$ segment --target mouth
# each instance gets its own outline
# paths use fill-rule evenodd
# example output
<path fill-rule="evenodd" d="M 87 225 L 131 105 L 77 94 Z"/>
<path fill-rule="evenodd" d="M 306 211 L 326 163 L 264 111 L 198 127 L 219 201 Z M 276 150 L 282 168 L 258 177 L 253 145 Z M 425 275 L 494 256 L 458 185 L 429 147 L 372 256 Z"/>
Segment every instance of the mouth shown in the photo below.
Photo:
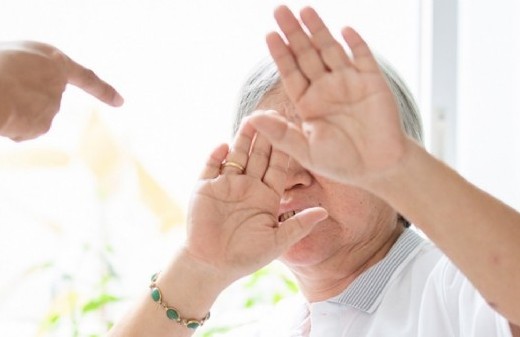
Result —
<path fill-rule="evenodd" d="M 283 213 L 279 215 L 278 220 L 279 222 L 283 222 L 287 220 L 295 215 L 301 211 L 292 210 Z"/>

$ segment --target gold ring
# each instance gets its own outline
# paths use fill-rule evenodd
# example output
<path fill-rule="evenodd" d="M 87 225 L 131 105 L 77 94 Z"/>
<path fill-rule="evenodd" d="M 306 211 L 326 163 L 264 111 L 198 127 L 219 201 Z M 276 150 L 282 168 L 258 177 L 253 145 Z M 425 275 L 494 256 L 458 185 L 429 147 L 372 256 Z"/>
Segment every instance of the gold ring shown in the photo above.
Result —
<path fill-rule="evenodd" d="M 245 169 L 243 166 L 233 161 L 226 161 L 222 164 L 222 168 L 227 167 L 233 167 L 239 169 L 241 173 L 243 173 Z"/>

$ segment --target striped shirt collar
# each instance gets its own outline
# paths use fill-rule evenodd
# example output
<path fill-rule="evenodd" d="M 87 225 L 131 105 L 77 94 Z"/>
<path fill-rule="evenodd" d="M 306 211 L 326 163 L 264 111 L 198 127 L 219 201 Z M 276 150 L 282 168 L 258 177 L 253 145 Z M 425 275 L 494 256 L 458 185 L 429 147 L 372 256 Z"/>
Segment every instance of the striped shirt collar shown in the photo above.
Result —
<path fill-rule="evenodd" d="M 334 303 L 351 306 L 359 310 L 369 313 L 373 313 L 381 301 L 383 292 L 393 275 L 397 273 L 407 265 L 419 251 L 423 244 L 427 241 L 421 237 L 412 229 L 406 228 L 399 237 L 388 253 L 383 259 L 360 275 L 344 292 L 328 301 Z"/>

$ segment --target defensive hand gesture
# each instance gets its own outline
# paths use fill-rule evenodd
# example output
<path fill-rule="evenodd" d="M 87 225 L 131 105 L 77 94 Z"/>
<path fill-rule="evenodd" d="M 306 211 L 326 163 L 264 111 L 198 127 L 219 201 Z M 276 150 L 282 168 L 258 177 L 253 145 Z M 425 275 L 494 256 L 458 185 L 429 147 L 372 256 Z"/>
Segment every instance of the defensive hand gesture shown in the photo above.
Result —
<path fill-rule="evenodd" d="M 309 33 L 305 32 L 302 26 L 289 9 L 283 5 L 275 11 L 275 17 L 286 41 L 277 33 L 267 35 L 267 43 L 271 54 L 279 70 L 286 93 L 295 105 L 297 116 L 257 115 L 252 117 L 251 122 L 275 147 L 292 156 L 305 167 L 321 175 L 346 183 L 359 184 L 364 180 L 389 168 L 399 161 L 405 150 L 406 137 L 401 129 L 397 104 L 374 57 L 361 37 L 351 28 L 343 28 L 342 35 L 352 51 L 352 56 L 348 55 L 342 46 L 336 41 L 315 11 L 308 7 L 301 10 L 301 19 Z"/>
<path fill-rule="evenodd" d="M 280 200 L 284 190 L 288 156 L 272 148 L 265 138 L 255 133 L 254 129 L 244 121 L 230 150 L 226 144 L 219 147 L 212 153 L 202 174 L 200 183 L 192 201 L 188 218 L 188 236 L 186 246 L 187 252 L 197 260 L 210 265 L 227 277 L 230 282 L 253 272 L 267 264 L 280 255 L 288 248 L 308 233 L 316 223 L 324 219 L 327 215 L 326 211 L 319 207 L 308 209 L 281 223 L 278 221 Z"/>

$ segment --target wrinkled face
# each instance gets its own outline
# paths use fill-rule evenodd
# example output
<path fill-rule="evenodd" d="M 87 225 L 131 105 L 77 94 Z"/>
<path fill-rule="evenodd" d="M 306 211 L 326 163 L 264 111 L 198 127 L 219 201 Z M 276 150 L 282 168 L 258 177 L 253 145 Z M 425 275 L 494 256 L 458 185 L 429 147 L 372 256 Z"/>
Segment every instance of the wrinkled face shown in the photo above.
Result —
<path fill-rule="evenodd" d="M 341 259 L 347 256 L 369 256 L 392 237 L 403 227 L 396 222 L 397 214 L 386 202 L 363 190 L 336 182 L 313 174 L 305 169 L 292 158 L 289 164 L 286 184 L 280 207 L 280 219 L 283 220 L 306 208 L 320 206 L 328 211 L 329 217 L 317 225 L 310 234 L 291 247 L 280 259 L 290 267 L 311 267 L 337 257 Z M 293 106 L 281 89 L 276 89 L 266 95 L 259 105 L 258 109 L 272 109 L 284 114 L 293 115 L 295 111 Z"/>

